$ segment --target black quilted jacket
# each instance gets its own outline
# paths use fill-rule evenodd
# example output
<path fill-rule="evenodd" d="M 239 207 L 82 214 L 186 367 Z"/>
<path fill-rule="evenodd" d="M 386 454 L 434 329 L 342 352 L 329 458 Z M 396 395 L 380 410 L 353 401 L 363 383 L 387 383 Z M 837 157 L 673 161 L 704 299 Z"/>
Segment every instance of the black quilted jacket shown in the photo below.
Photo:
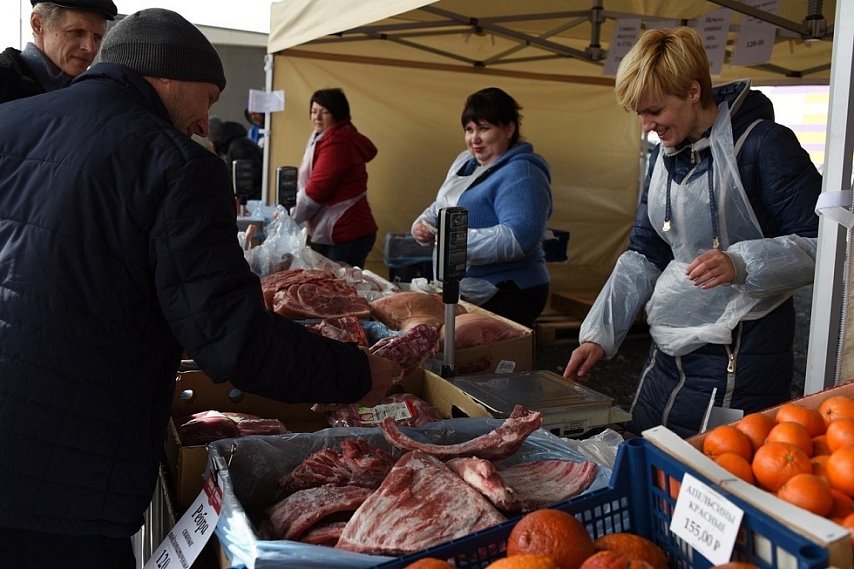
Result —
<path fill-rule="evenodd" d="M 172 127 L 166 110 L 152 88 L 140 76 L 119 65 L 99 64 L 66 89 L 0 105 L 0 525 L 61 533 L 130 536 L 139 528 L 154 486 L 182 346 L 215 381 L 228 379 L 244 390 L 290 402 L 353 402 L 367 393 L 371 381 L 367 359 L 357 348 L 307 333 L 302 327 L 264 309 L 259 279 L 250 272 L 236 239 L 235 215 L 223 161 Z"/>

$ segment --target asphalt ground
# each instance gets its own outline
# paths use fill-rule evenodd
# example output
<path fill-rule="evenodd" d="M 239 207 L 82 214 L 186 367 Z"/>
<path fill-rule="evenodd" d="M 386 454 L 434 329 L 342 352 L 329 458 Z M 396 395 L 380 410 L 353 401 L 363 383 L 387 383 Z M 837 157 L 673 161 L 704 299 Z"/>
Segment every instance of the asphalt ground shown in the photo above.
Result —
<path fill-rule="evenodd" d="M 650 346 L 650 340 L 646 326 L 636 325 L 630 332 L 617 354 L 610 360 L 602 360 L 590 373 L 590 379 L 586 385 L 592 389 L 613 398 L 615 405 L 627 411 L 631 405 L 641 370 Z M 792 398 L 803 395 L 812 295 L 812 286 L 797 290 L 795 295 L 796 329 L 794 346 L 795 370 L 792 392 Z M 575 340 L 551 345 L 537 345 L 535 361 L 535 369 L 550 370 L 562 374 L 573 349 L 578 346 L 577 335 Z"/>

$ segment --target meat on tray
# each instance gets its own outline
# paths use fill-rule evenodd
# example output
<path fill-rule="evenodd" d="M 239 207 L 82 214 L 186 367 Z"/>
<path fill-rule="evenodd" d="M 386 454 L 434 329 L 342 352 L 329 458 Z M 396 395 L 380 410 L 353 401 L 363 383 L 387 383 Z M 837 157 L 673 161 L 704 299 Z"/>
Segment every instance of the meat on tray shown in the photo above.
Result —
<path fill-rule="evenodd" d="M 360 439 L 353 438 L 342 440 L 340 453 L 326 447 L 310 455 L 292 471 L 279 479 L 278 483 L 288 494 L 299 490 L 322 486 L 340 486 L 355 485 L 373 489 L 377 489 L 394 464 L 396 459 L 391 454 Z"/>
<path fill-rule="evenodd" d="M 333 318 L 326 318 L 315 324 L 306 325 L 306 329 L 332 339 L 346 343 L 353 343 L 365 347 L 369 346 L 368 339 L 359 319 L 353 315 L 349 314 L 344 316 Z"/>
<path fill-rule="evenodd" d="M 410 393 L 399 393 L 385 398 L 373 407 L 365 407 L 354 404 L 314 404 L 311 411 L 328 413 L 327 417 L 331 426 L 336 427 L 374 427 L 387 417 L 393 417 L 397 424 L 410 427 L 416 427 L 442 419 L 438 409 L 424 400 Z"/>
<path fill-rule="evenodd" d="M 541 427 L 543 419 L 542 412 L 531 411 L 520 405 L 516 405 L 510 416 L 496 429 L 465 442 L 447 445 L 421 442 L 413 439 L 401 432 L 393 419 L 387 418 L 380 423 L 380 427 L 386 440 L 395 447 L 405 450 L 420 450 L 445 460 L 458 457 L 474 456 L 487 459 L 498 460 L 511 456 L 518 450 L 529 435 Z"/>
<path fill-rule="evenodd" d="M 389 327 L 396 330 L 406 330 L 420 324 L 428 324 L 438 329 L 443 324 L 445 306 L 439 294 L 410 291 L 403 291 L 379 298 L 370 303 L 372 316 Z M 466 311 L 460 304 L 455 304 L 455 315 Z"/>
<path fill-rule="evenodd" d="M 334 547 L 337 543 L 347 522 L 343 520 L 338 520 L 334 521 L 322 521 L 309 528 L 302 536 L 300 542 L 305 543 Z"/>
<path fill-rule="evenodd" d="M 405 374 L 415 369 L 429 356 L 437 352 L 438 333 L 436 328 L 427 324 L 420 324 L 408 330 L 402 335 L 382 339 L 369 348 L 370 352 L 374 355 L 391 360 L 399 364 Z"/>
<path fill-rule="evenodd" d="M 454 345 L 455 349 L 462 349 L 477 346 L 491 344 L 505 340 L 519 337 L 524 335 L 524 331 L 511 325 L 504 321 L 489 315 L 474 313 L 466 313 L 455 316 L 455 324 Z M 444 350 L 444 325 L 440 331 L 440 348 Z"/>
<path fill-rule="evenodd" d="M 233 438 L 251 435 L 276 435 L 288 432 L 284 424 L 277 419 L 262 418 L 254 415 L 230 412 L 222 412 L 214 410 L 209 410 L 193 414 L 176 420 L 179 436 L 184 445 L 189 446 L 205 444 L 225 438 Z"/>
<path fill-rule="evenodd" d="M 476 490 L 466 483 L 437 458 L 420 451 L 414 451 L 406 454 L 397 462 L 382 484 L 354 513 L 345 527 L 337 545 L 340 549 L 375 554 L 400 555 L 413 552 L 496 525 L 507 519 Z"/>
<path fill-rule="evenodd" d="M 359 296 L 356 290 L 345 279 L 337 278 L 330 272 L 317 269 L 289 269 L 265 276 L 261 280 L 262 289 L 267 308 L 290 318 L 330 318 L 344 316 L 350 314 L 360 317 L 367 317 L 370 313 L 370 306 L 367 300 Z"/>
<path fill-rule="evenodd" d="M 583 492 L 591 485 L 595 478 L 598 467 L 592 461 L 575 462 L 567 460 L 554 459 L 540 460 L 497 468 L 491 461 L 469 457 L 452 459 L 446 464 L 468 483 L 478 490 L 500 510 L 509 513 L 524 512 L 555 505 Z"/>
<path fill-rule="evenodd" d="M 272 539 L 298 540 L 313 526 L 321 520 L 334 514 L 354 511 L 375 491 L 359 486 L 325 486 L 300 490 L 283 499 L 268 510 L 269 528 Z"/>

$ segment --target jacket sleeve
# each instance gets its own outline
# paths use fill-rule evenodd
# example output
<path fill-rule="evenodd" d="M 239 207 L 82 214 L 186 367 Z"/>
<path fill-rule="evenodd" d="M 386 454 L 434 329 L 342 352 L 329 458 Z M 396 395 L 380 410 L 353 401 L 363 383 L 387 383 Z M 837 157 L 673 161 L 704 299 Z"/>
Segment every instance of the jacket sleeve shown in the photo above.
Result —
<path fill-rule="evenodd" d="M 167 194 L 151 234 L 150 251 L 159 302 L 163 315 L 181 344 L 214 381 L 230 380 L 239 389 L 287 402 L 354 402 L 366 394 L 372 384 L 367 357 L 355 347 L 311 334 L 303 327 L 265 309 L 259 279 L 250 271 L 236 238 L 237 229 L 222 162 L 212 155 L 208 158 L 193 160 L 169 176 Z"/>
<path fill-rule="evenodd" d="M 815 204 L 821 191 L 821 177 L 792 131 L 772 121 L 766 121 L 753 131 L 739 157 L 742 178 L 749 195 L 758 196 L 760 202 L 753 205 L 767 238 L 744 241 L 732 245 L 727 250 L 736 268 L 735 284 L 753 296 L 773 295 L 793 290 L 813 282 L 817 243 L 818 218 L 814 212 Z"/>

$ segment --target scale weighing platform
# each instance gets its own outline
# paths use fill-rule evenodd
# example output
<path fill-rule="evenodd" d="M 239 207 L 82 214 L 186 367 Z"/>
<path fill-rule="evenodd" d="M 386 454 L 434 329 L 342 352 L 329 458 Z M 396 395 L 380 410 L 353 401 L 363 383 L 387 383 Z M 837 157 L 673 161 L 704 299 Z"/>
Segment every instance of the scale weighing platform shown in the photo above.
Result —
<path fill-rule="evenodd" d="M 453 377 L 450 381 L 488 409 L 497 418 L 508 418 L 516 404 L 543 413 L 543 428 L 560 437 L 577 437 L 592 429 L 630 420 L 632 415 L 613 405 L 613 399 L 550 371 L 540 370 L 527 372 L 503 373 Z"/>

